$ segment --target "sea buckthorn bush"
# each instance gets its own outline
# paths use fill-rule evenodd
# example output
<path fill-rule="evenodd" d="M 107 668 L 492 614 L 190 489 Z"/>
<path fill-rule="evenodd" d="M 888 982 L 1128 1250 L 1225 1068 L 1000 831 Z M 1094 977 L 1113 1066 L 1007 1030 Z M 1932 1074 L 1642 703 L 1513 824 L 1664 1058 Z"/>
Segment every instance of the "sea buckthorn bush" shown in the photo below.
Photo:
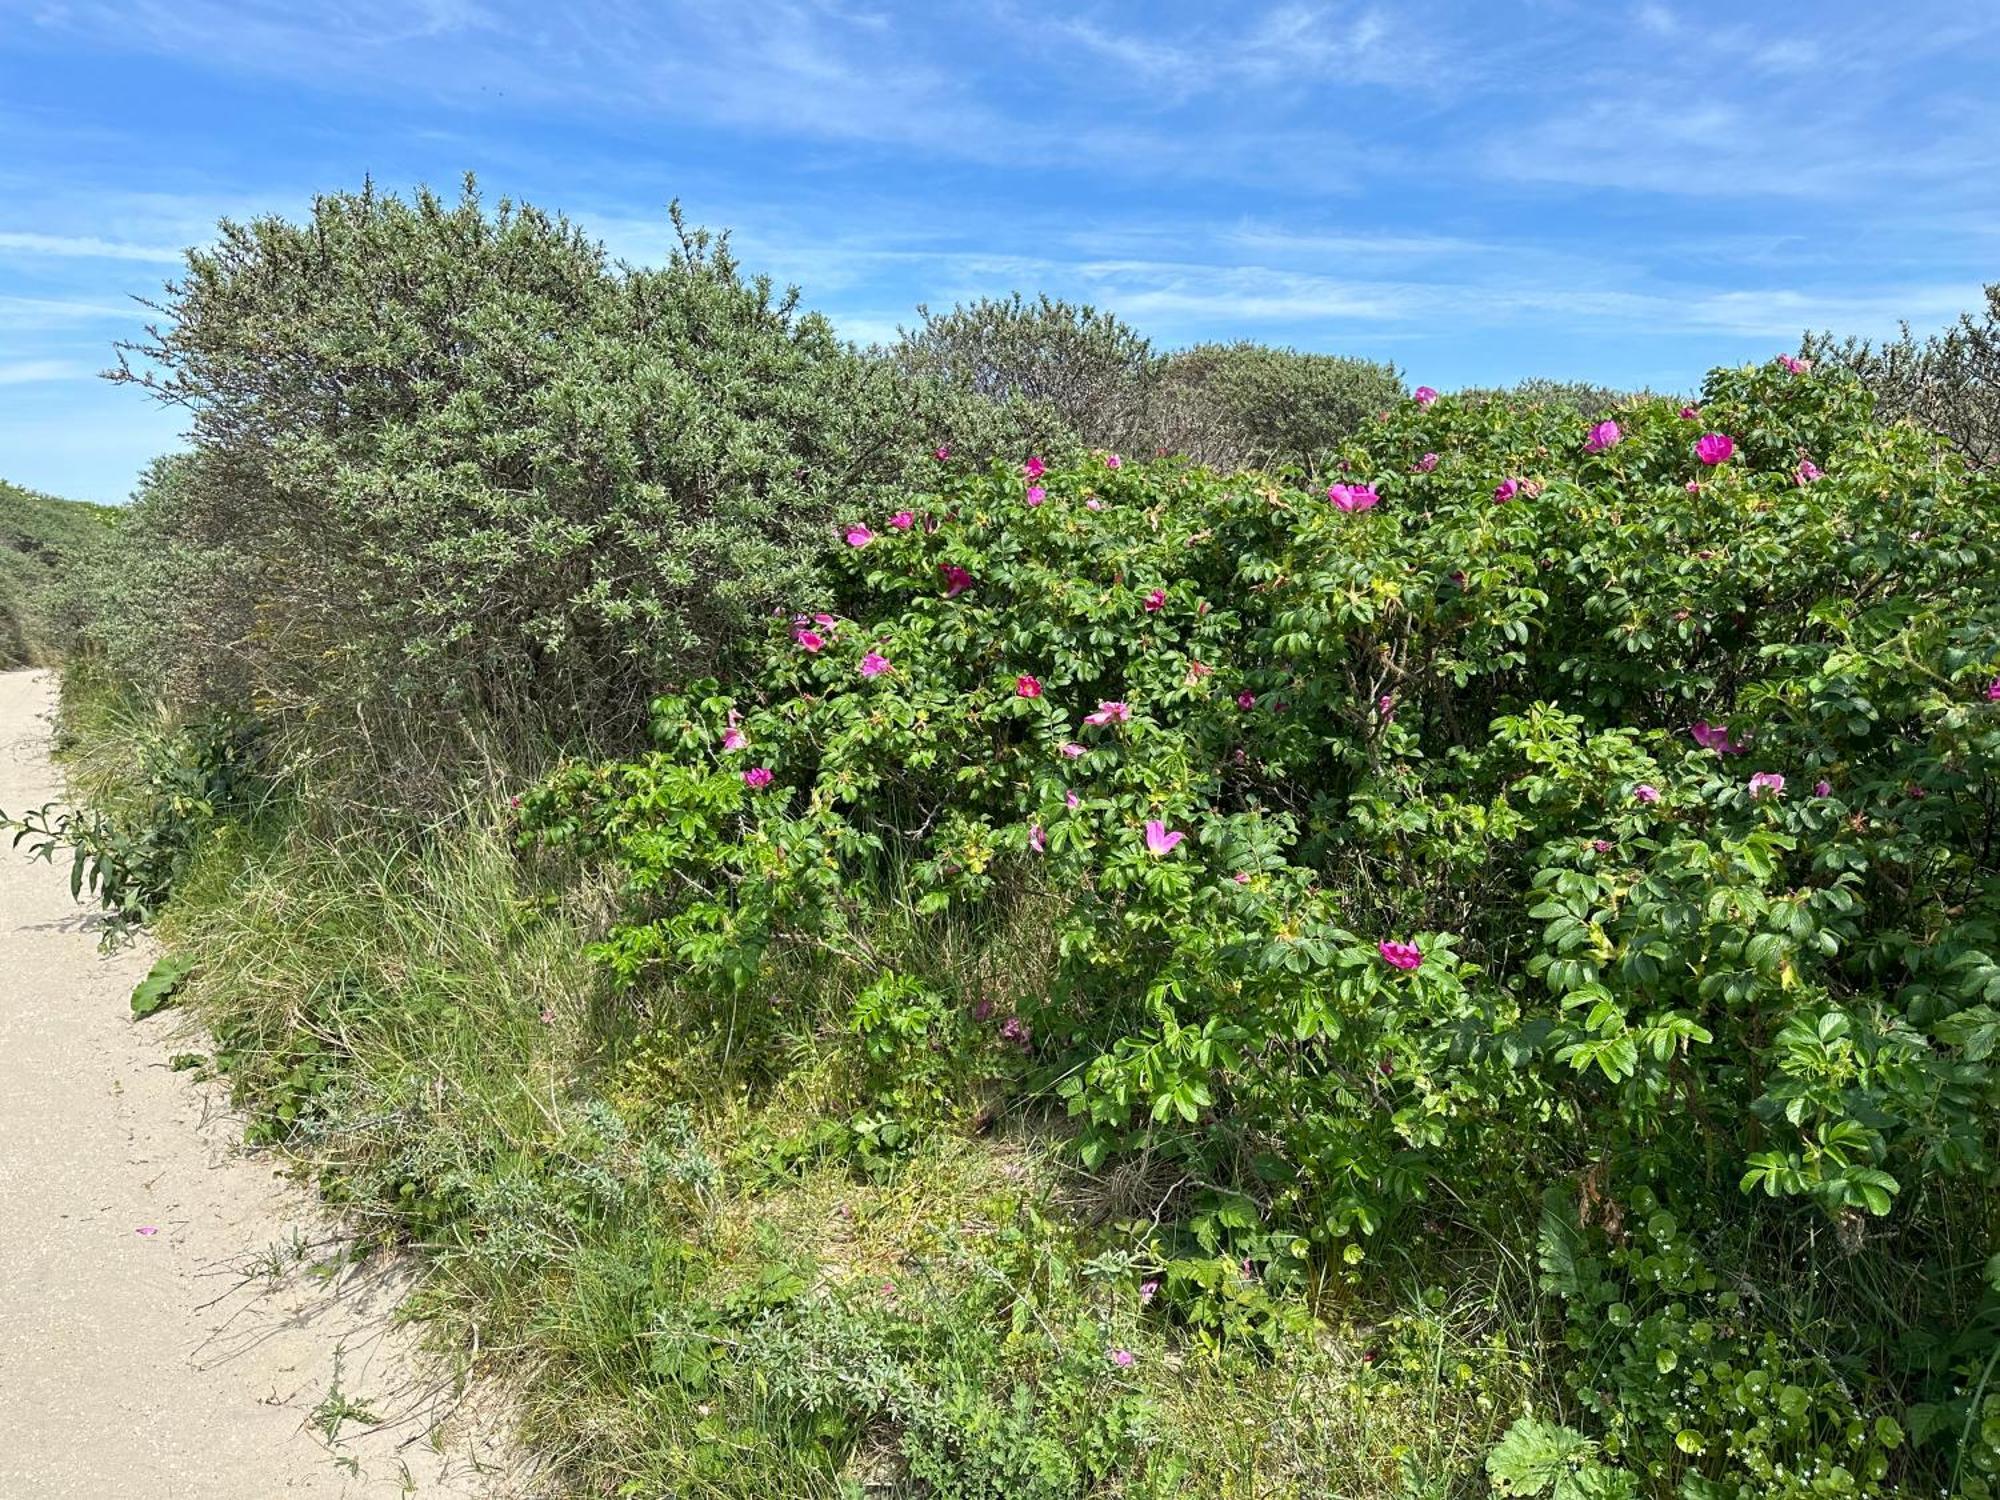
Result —
<path fill-rule="evenodd" d="M 1149 1173 L 1162 1209 L 1134 1234 L 1166 1270 L 1153 1311 L 1198 1338 L 1284 1339 L 1286 1317 L 1228 1316 L 1228 1301 L 1364 1293 L 1382 1246 L 1428 1233 L 1503 1234 L 1535 1222 L 1550 1316 L 1564 1327 L 1574 1410 L 1534 1433 L 1573 1432 L 1618 1485 L 1701 1497 L 1896 1493 L 1896 1485 L 1995 1481 L 1978 1420 L 2000 1309 L 1989 1281 L 2000 1023 L 2000 488 L 1912 429 L 1878 426 L 1857 383 L 1790 359 L 1711 375 L 1697 403 L 1638 399 L 1589 422 L 1562 408 L 1416 394 L 1342 447 L 1331 487 L 1096 454 L 1075 465 L 938 466 L 930 488 L 841 519 L 843 577 L 833 609 L 775 616 L 747 671 L 663 693 L 649 755 L 560 771 L 526 800 L 526 838 L 608 860 L 623 877 L 623 911 L 595 951 L 622 982 L 660 975 L 731 1008 L 801 952 L 850 971 L 874 1076 L 863 1103 L 919 1133 L 954 1118 L 938 1058 L 966 1059 L 1019 1110 L 1059 1109 L 1082 1167 Z M 1015 921 L 1026 903 L 1045 933 L 998 992 L 952 993 L 925 964 L 923 922 Z M 900 1092 L 879 1074 L 903 1057 L 920 1085 Z"/>
<path fill-rule="evenodd" d="M 540 741 L 631 743 L 660 674 L 693 657 L 718 658 L 772 600 L 817 591 L 827 524 L 839 499 L 899 493 L 919 462 L 918 437 L 973 453 L 1022 441 L 1017 415 L 864 357 L 789 291 L 743 269 L 726 240 L 673 219 L 672 253 L 659 267 L 621 265 L 568 220 L 504 200 L 489 208 L 469 183 L 457 199 L 363 191 L 318 197 L 309 220 L 225 221 L 156 304 L 160 322 L 124 349 L 117 377 L 188 413 L 190 448 L 144 481 L 140 516 L 105 557 L 85 638 L 117 666 L 189 703 L 257 713 L 324 785 L 340 770 L 368 806 L 449 807 L 484 757 L 533 762 Z"/>
<path fill-rule="evenodd" d="M 1884 419 L 1911 420 L 1941 435 L 1972 463 L 1990 466 L 2000 454 L 2000 281 L 1984 286 L 1984 305 L 1961 316 L 1942 331 L 1919 340 L 1905 323 L 1897 340 L 1875 343 L 1854 338 L 1838 339 L 1830 332 L 1808 334 L 1800 351 L 1820 363 L 1843 366 L 1859 375 L 1876 399 L 1878 412 Z"/>

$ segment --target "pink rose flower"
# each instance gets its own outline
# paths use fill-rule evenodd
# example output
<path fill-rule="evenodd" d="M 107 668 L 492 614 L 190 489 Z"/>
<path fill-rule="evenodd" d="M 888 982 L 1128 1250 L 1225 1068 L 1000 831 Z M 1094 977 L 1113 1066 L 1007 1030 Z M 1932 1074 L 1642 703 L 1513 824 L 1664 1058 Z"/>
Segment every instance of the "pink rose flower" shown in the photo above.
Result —
<path fill-rule="evenodd" d="M 940 445 L 934 451 L 934 459 L 940 462 L 947 461 L 950 456 L 950 449 L 948 445 Z"/>
<path fill-rule="evenodd" d="M 1046 498 L 1045 488 L 1039 485 L 1035 485 L 1028 488 L 1025 495 L 1026 504 L 1031 507 L 1038 507 L 1043 504 Z"/>
<path fill-rule="evenodd" d="M 1124 723 L 1130 720 L 1130 708 L 1124 701 L 1100 701 L 1098 709 L 1085 717 L 1084 722 L 1091 725 L 1102 725 L 1113 722 Z"/>
<path fill-rule="evenodd" d="M 1823 473 L 1809 457 L 1800 460 L 1794 472 L 1795 482 L 1802 487 L 1823 477 Z"/>
<path fill-rule="evenodd" d="M 1072 741 L 1066 743 L 1060 747 L 1060 753 L 1067 758 L 1075 759 L 1080 757 L 1086 753 L 1086 747 L 1079 742 Z"/>
<path fill-rule="evenodd" d="M 722 741 L 722 749 L 726 752 L 735 751 L 745 748 L 749 743 L 746 735 L 739 728 L 731 727 L 726 731 Z"/>
<path fill-rule="evenodd" d="M 1131 1351 L 1121 1348 L 1111 1351 L 1109 1356 L 1113 1364 L 1121 1368 L 1129 1368 L 1134 1364 L 1135 1356 Z"/>
<path fill-rule="evenodd" d="M 1711 725 L 1704 721 L 1699 721 L 1690 727 L 1690 735 L 1698 745 L 1722 755 L 1742 754 L 1748 746 L 1744 743 L 1732 740 L 1727 725 Z"/>
<path fill-rule="evenodd" d="M 1725 433 L 1710 432 L 1699 438 L 1695 446 L 1696 455 L 1702 464 L 1713 467 L 1727 461 L 1734 455 L 1735 447 L 1734 439 Z"/>
<path fill-rule="evenodd" d="M 1022 471 L 1025 477 L 1031 481 L 1038 479 L 1046 472 L 1046 463 L 1038 456 L 1030 456 L 1022 466 Z"/>
<path fill-rule="evenodd" d="M 1494 488 L 1493 495 L 1494 501 L 1504 503 L 1513 500 L 1521 490 L 1522 486 L 1521 481 L 1511 477 L 1504 480 Z"/>
<path fill-rule="evenodd" d="M 1439 393 L 1434 389 L 1426 385 L 1417 387 L 1413 394 L 1413 398 L 1420 407 L 1427 407 L 1438 399 Z"/>
<path fill-rule="evenodd" d="M 1622 434 L 1618 423 L 1614 420 L 1605 420 L 1592 426 L 1587 435 L 1585 446 L 1586 453 L 1597 454 L 1617 445 L 1622 441 Z"/>
<path fill-rule="evenodd" d="M 1153 819 L 1144 824 L 1147 848 L 1152 855 L 1159 857 L 1171 852 L 1186 837 L 1182 831 L 1168 831 L 1161 820 Z"/>
<path fill-rule="evenodd" d="M 1823 799 L 1831 796 L 1832 788 L 1830 782 L 1822 778 L 1814 784 L 1813 792 L 1815 797 Z"/>
<path fill-rule="evenodd" d="M 1253 710 L 1257 702 L 1254 693 L 1247 689 L 1240 692 L 1235 700 L 1239 709 L 1246 711 Z"/>
<path fill-rule="evenodd" d="M 753 790 L 760 790 L 770 785 L 774 774 L 770 768 L 760 766 L 748 769 L 742 773 L 742 780 L 747 787 Z"/>
<path fill-rule="evenodd" d="M 1749 793 L 1754 797 L 1782 795 L 1785 785 L 1785 777 L 1779 773 L 1759 771 L 1749 778 Z"/>
<path fill-rule="evenodd" d="M 1378 493 L 1369 485 L 1358 485 L 1350 486 L 1337 484 L 1328 488 L 1327 497 L 1336 507 L 1344 512 L 1355 512 L 1368 510 L 1379 502 Z"/>
<path fill-rule="evenodd" d="M 1106 467 L 1113 470 L 1119 470 L 1122 466 L 1122 460 L 1120 456 L 1114 452 L 1106 456 L 1105 461 Z"/>
<path fill-rule="evenodd" d="M 1040 824 L 1031 826 L 1028 842 L 1034 852 L 1041 853 L 1045 851 L 1045 836 Z"/>
<path fill-rule="evenodd" d="M 1163 589 L 1155 588 L 1145 597 L 1144 608 L 1148 613 L 1157 613 L 1163 609 L 1166 601 L 1166 595 Z"/>
<path fill-rule="evenodd" d="M 809 653 L 816 653 L 824 647 L 825 641 L 817 632 L 803 628 L 795 631 L 794 637 L 797 644 Z"/>
<path fill-rule="evenodd" d="M 864 678 L 874 678 L 890 670 L 891 664 L 888 659 L 873 651 L 864 654 L 859 669 Z"/>
<path fill-rule="evenodd" d="M 1685 405 L 1680 410 L 1678 416 L 1683 420 L 1698 420 L 1700 413 L 1698 407 L 1691 405 Z"/>
<path fill-rule="evenodd" d="M 1434 452 L 1427 452 L 1412 466 L 1413 472 L 1428 473 L 1434 470 L 1438 462 L 1438 454 Z"/>
<path fill-rule="evenodd" d="M 1093 511 L 1100 511 L 1103 507 L 1103 502 L 1094 496 L 1086 499 L 1085 504 L 1086 509 Z"/>
<path fill-rule="evenodd" d="M 971 575 L 961 566 L 954 564 L 940 564 L 940 570 L 948 586 L 945 597 L 952 598 L 970 588 L 974 581 Z"/>
<path fill-rule="evenodd" d="M 1661 794 L 1658 788 L 1650 784 L 1639 784 L 1634 788 L 1633 793 L 1634 798 L 1643 804 L 1654 804 L 1660 800 Z"/>
<path fill-rule="evenodd" d="M 1407 971 L 1417 969 L 1422 961 L 1422 953 L 1416 945 L 1387 939 L 1378 944 L 1378 951 L 1385 962 L 1397 969 Z"/>
<path fill-rule="evenodd" d="M 1042 697 L 1043 687 L 1039 679 L 1029 674 L 1020 674 L 1016 680 L 1016 693 L 1019 698 L 1036 699 Z"/>
<path fill-rule="evenodd" d="M 897 513 L 890 518 L 888 523 L 897 530 L 908 531 L 914 524 L 915 517 L 912 512 L 905 510 Z"/>
<path fill-rule="evenodd" d="M 852 548 L 864 548 L 872 543 L 875 535 L 864 525 L 858 524 L 845 531 L 845 542 Z"/>
<path fill-rule="evenodd" d="M 1788 354 L 1778 356 L 1778 361 L 1785 370 L 1796 375 L 1801 375 L 1809 373 L 1811 369 L 1811 363 Z"/>

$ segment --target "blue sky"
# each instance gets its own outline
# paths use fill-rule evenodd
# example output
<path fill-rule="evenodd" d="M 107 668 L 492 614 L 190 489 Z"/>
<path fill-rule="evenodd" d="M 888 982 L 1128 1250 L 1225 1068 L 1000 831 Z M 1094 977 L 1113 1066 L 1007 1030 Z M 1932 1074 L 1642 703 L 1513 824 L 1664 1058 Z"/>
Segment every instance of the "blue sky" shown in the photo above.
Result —
<path fill-rule="evenodd" d="M 1544 375 L 1690 390 L 1707 368 L 1789 348 L 1806 325 L 1874 335 L 1943 324 L 2000 273 L 2000 5 L 1847 0 L 1763 5 L 1577 0 L 1246 0 L 1235 4 L 902 0 L 323 0 L 313 5 L 205 0 L 0 0 L 0 476 L 57 493 L 115 501 L 148 457 L 176 445 L 180 418 L 93 376 L 144 322 L 139 306 L 221 215 L 302 214 L 319 189 L 454 183 L 472 169 L 486 189 L 568 212 L 628 260 L 663 254 L 668 200 L 679 196 L 695 222 L 731 229 L 746 264 L 794 282 L 852 338 L 888 338 L 919 303 L 1041 289 L 1114 309 L 1163 345 L 1237 336 L 1386 359 L 1439 388 Z"/>

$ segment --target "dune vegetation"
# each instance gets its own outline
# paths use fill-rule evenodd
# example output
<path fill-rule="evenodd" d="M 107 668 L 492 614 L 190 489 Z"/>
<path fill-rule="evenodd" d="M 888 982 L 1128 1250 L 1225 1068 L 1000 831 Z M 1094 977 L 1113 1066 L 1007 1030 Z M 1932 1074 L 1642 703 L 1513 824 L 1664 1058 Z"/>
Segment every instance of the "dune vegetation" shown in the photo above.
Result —
<path fill-rule="evenodd" d="M 2000 481 L 1946 425 L 1898 404 L 1859 345 L 1717 371 L 1683 397 L 1556 383 L 1443 395 L 1384 366 L 1241 343 L 1163 352 L 1108 314 L 1019 296 L 923 316 L 895 348 L 860 349 L 690 227 L 666 267 L 619 267 L 561 218 L 476 197 L 329 195 L 307 223 L 227 224 L 169 291 L 123 378 L 187 409 L 191 438 L 63 577 L 64 748 L 82 811 L 28 817 L 79 848 L 107 904 L 156 931 L 258 1143 L 284 1155 L 371 1244 L 414 1250 L 435 1340 L 505 1380 L 551 1493 L 585 1496 L 1322 1497 L 1990 1496 L 2000 1484 L 2000 1066 Z"/>
<path fill-rule="evenodd" d="M 74 634 L 74 623 L 58 618 L 58 597 L 80 556 L 104 534 L 116 513 L 111 508 L 58 499 L 0 481 L 0 669 L 54 662 L 61 642 Z"/>

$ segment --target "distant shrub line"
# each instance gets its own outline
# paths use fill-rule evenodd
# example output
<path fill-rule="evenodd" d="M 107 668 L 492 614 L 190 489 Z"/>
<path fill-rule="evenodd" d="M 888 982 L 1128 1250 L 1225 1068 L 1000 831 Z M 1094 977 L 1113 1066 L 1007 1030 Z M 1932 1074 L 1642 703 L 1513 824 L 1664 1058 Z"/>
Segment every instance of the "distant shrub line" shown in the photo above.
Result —
<path fill-rule="evenodd" d="M 0 669 L 53 664 L 84 623 L 72 617 L 66 607 L 67 595 L 82 559 L 108 531 L 114 518 L 109 508 L 56 499 L 0 481 Z"/>

